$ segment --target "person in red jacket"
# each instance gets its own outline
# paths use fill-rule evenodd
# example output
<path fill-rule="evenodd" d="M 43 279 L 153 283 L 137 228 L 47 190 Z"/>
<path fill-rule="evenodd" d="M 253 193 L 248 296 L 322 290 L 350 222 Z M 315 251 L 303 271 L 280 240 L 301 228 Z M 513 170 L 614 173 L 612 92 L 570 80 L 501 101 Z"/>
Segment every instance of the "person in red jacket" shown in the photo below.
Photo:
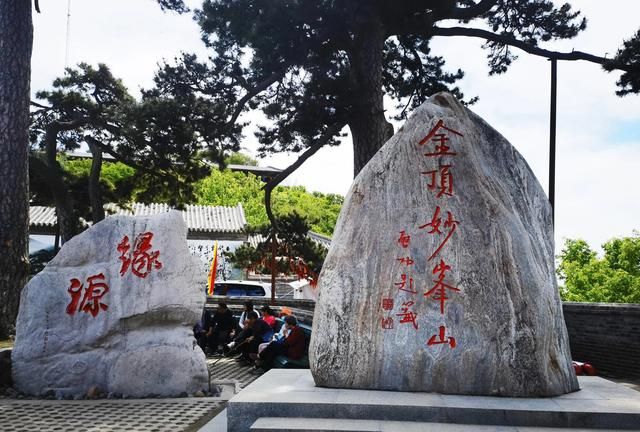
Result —
<path fill-rule="evenodd" d="M 272 309 L 267 305 L 266 305 L 261 308 L 261 310 L 263 314 L 262 319 L 273 328 L 275 329 L 276 321 L 276 317 Z"/>
<path fill-rule="evenodd" d="M 304 356 L 305 346 L 305 338 L 304 331 L 298 325 L 297 320 L 294 316 L 290 315 L 285 318 L 285 338 L 281 341 L 275 341 L 269 344 L 259 355 L 259 357 L 256 361 L 256 369 L 260 368 L 266 371 L 271 368 L 274 360 L 278 355 L 284 355 L 293 360 L 298 360 Z"/>

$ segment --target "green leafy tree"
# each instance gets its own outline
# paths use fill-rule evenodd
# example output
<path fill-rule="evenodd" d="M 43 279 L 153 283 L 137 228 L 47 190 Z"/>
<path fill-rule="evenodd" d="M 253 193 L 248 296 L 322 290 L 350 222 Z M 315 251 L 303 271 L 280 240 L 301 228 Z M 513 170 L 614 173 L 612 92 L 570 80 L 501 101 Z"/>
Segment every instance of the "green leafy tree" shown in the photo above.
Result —
<path fill-rule="evenodd" d="M 349 126 L 354 148 L 354 174 L 358 173 L 393 132 L 384 102 L 385 96 L 395 101 L 402 117 L 437 91 L 447 90 L 463 99 L 462 91 L 454 84 L 463 76 L 463 71 L 446 72 L 444 58 L 431 54 L 430 42 L 433 37 L 473 37 L 485 40 L 490 75 L 504 73 L 517 57 L 514 48 L 539 56 L 561 60 L 584 60 L 601 64 L 608 70 L 621 69 L 625 72 L 619 83 L 623 91 L 637 92 L 639 82 L 638 35 L 628 42 L 614 58 L 608 59 L 578 51 L 563 53 L 543 49 L 540 44 L 553 40 L 572 38 L 586 28 L 586 20 L 567 3 L 556 7 L 551 0 L 439 0 L 427 1 L 399 0 L 205 0 L 194 15 L 201 28 L 203 40 L 212 51 L 209 62 L 198 61 L 194 55 L 185 55 L 174 65 L 165 65 L 158 76 L 160 81 L 181 82 L 196 95 L 223 94 L 229 105 L 234 107 L 223 121 L 232 126 L 244 109 L 260 110 L 270 123 L 260 126 L 257 134 L 261 153 L 306 150 L 312 153 L 325 144 L 335 145 L 343 127 Z M 185 4 L 179 0 L 161 1 L 163 7 L 185 12 Z"/>
<path fill-rule="evenodd" d="M 561 297 L 567 301 L 621 303 L 640 303 L 640 236 L 637 232 L 632 237 L 616 238 L 609 241 L 603 245 L 604 257 L 598 258 L 595 251 L 591 250 L 586 242 L 582 240 L 567 240 L 559 257 L 560 261 L 557 272 L 564 285 L 561 289 Z"/>
<path fill-rule="evenodd" d="M 265 240 L 259 243 L 256 247 L 246 244 L 238 248 L 232 253 L 226 253 L 229 260 L 238 267 L 255 271 L 261 273 L 270 273 L 290 275 L 294 274 L 314 282 L 316 281 L 327 253 L 326 249 L 316 243 L 307 236 L 311 226 L 296 212 L 277 218 L 280 229 L 277 240 L 275 258 L 272 262 L 272 245 L 270 240 L 271 228 L 269 223 L 251 230 L 251 234 L 261 234 Z M 275 260 L 275 271 L 272 265 Z"/>
<path fill-rule="evenodd" d="M 239 203 L 242 203 L 247 221 L 250 225 L 257 226 L 266 223 L 267 219 L 263 201 L 262 182 L 254 175 L 237 172 L 213 170 L 209 176 L 197 183 L 196 188 L 196 204 L 218 206 L 235 206 Z"/>
<path fill-rule="evenodd" d="M 101 197 L 105 202 L 117 203 L 123 206 L 132 201 L 137 201 L 137 194 L 143 186 L 139 183 L 137 172 L 134 168 L 119 162 L 104 162 L 100 173 L 99 184 Z M 93 160 L 70 160 L 63 156 L 59 156 L 58 161 L 62 170 L 67 193 L 74 204 L 74 210 L 76 214 L 86 220 L 93 220 L 89 194 L 87 186 L 91 175 Z M 50 188 L 45 179 L 36 169 L 30 173 L 30 182 L 31 204 L 36 205 L 52 205 Z"/>
<path fill-rule="evenodd" d="M 229 165 L 236 164 L 234 165 L 259 166 L 259 162 L 255 159 L 243 153 L 239 152 L 234 152 L 225 158 L 225 164 Z"/>
<path fill-rule="evenodd" d="M 87 143 L 93 157 L 88 179 L 88 201 L 91 208 L 91 220 L 96 222 L 104 218 L 103 201 L 101 182 L 102 154 L 106 153 L 116 160 L 136 170 L 137 198 L 141 201 L 162 201 L 178 206 L 193 200 L 193 184 L 209 173 L 209 167 L 201 161 L 199 153 L 206 147 L 210 154 L 216 153 L 221 157 L 228 148 L 235 149 L 237 128 L 225 129 L 225 138 L 220 138 L 221 134 L 214 113 L 221 109 L 215 100 L 198 98 L 166 83 L 162 87 L 143 91 L 141 100 L 135 100 L 127 91 L 121 81 L 113 76 L 106 65 L 101 64 L 96 68 L 83 62 L 76 68 L 69 68 L 63 77 L 54 81 L 52 90 L 39 92 L 36 97 L 42 101 L 33 103 L 31 138 L 33 143 L 32 172 L 41 178 L 40 183 L 47 186 L 56 208 L 63 239 L 67 240 L 79 231 L 79 220 L 85 204 L 76 202 L 70 188 L 77 178 L 70 178 L 59 165 L 58 152 L 74 150 Z"/>
<path fill-rule="evenodd" d="M 250 225 L 255 227 L 264 225 L 269 222 L 264 204 L 263 184 L 257 176 L 238 172 L 213 170 L 210 175 L 196 184 L 196 191 L 197 203 L 203 205 L 226 206 L 234 206 L 238 203 L 242 203 L 247 221 Z M 324 194 L 317 192 L 310 193 L 302 186 L 291 187 L 279 186 L 274 190 L 274 211 L 277 216 L 285 216 L 296 212 L 307 222 L 312 230 L 322 234 L 332 235 L 343 200 L 343 196 L 332 194 Z"/>

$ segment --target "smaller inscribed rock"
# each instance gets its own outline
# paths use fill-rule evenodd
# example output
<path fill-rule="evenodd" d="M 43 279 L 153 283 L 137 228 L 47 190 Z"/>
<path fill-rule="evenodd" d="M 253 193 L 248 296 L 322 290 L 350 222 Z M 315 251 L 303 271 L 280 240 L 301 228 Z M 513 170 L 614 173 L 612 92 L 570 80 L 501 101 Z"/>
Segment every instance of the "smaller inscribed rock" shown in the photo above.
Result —
<path fill-rule="evenodd" d="M 317 385 L 328 387 L 530 397 L 559 395 L 579 389 L 571 363 L 568 339 L 555 278 L 553 236 L 549 201 L 526 162 L 506 139 L 452 96 L 441 92 L 425 102 L 359 173 L 347 195 L 319 281 L 319 299 L 316 305 L 310 350 L 311 370 Z"/>
<path fill-rule="evenodd" d="M 53 390 L 61 394 L 77 396 L 101 391 L 141 397 L 153 394 L 169 396 L 185 392 L 191 393 L 208 386 L 208 375 L 204 354 L 194 342 L 192 327 L 200 317 L 205 300 L 199 261 L 189 253 L 186 240 L 187 228 L 179 212 L 173 211 L 149 217 L 111 216 L 67 242 L 45 269 L 31 280 L 22 291 L 13 356 L 13 378 L 17 389 L 28 394 L 39 394 L 44 390 Z"/>

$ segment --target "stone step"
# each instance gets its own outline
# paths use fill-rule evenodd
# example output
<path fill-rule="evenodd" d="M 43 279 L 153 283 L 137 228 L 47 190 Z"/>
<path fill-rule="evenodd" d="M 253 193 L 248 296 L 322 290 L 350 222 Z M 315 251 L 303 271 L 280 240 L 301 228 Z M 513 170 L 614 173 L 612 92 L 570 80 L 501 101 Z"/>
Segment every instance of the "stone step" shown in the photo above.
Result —
<path fill-rule="evenodd" d="M 264 417 L 256 420 L 250 428 L 250 432 L 299 432 L 303 431 L 322 432 L 425 432 L 433 431 L 438 432 L 579 432 L 595 432 L 614 431 L 614 429 L 590 429 L 527 427 L 480 425 L 462 424 L 391 421 L 362 420 L 319 418 L 298 418 Z"/>

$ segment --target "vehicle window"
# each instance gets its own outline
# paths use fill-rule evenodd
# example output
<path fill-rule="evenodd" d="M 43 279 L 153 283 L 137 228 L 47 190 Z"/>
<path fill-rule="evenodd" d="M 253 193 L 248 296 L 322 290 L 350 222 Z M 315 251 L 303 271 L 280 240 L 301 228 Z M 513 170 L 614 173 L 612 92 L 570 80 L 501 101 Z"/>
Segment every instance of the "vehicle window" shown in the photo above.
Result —
<path fill-rule="evenodd" d="M 247 293 L 246 295 L 251 296 L 264 296 L 266 295 L 265 291 L 263 287 L 258 285 L 245 285 Z"/>
<path fill-rule="evenodd" d="M 243 285 L 235 284 L 222 283 L 220 284 L 215 284 L 214 291 L 214 295 L 231 296 L 246 296 L 246 291 Z"/>

